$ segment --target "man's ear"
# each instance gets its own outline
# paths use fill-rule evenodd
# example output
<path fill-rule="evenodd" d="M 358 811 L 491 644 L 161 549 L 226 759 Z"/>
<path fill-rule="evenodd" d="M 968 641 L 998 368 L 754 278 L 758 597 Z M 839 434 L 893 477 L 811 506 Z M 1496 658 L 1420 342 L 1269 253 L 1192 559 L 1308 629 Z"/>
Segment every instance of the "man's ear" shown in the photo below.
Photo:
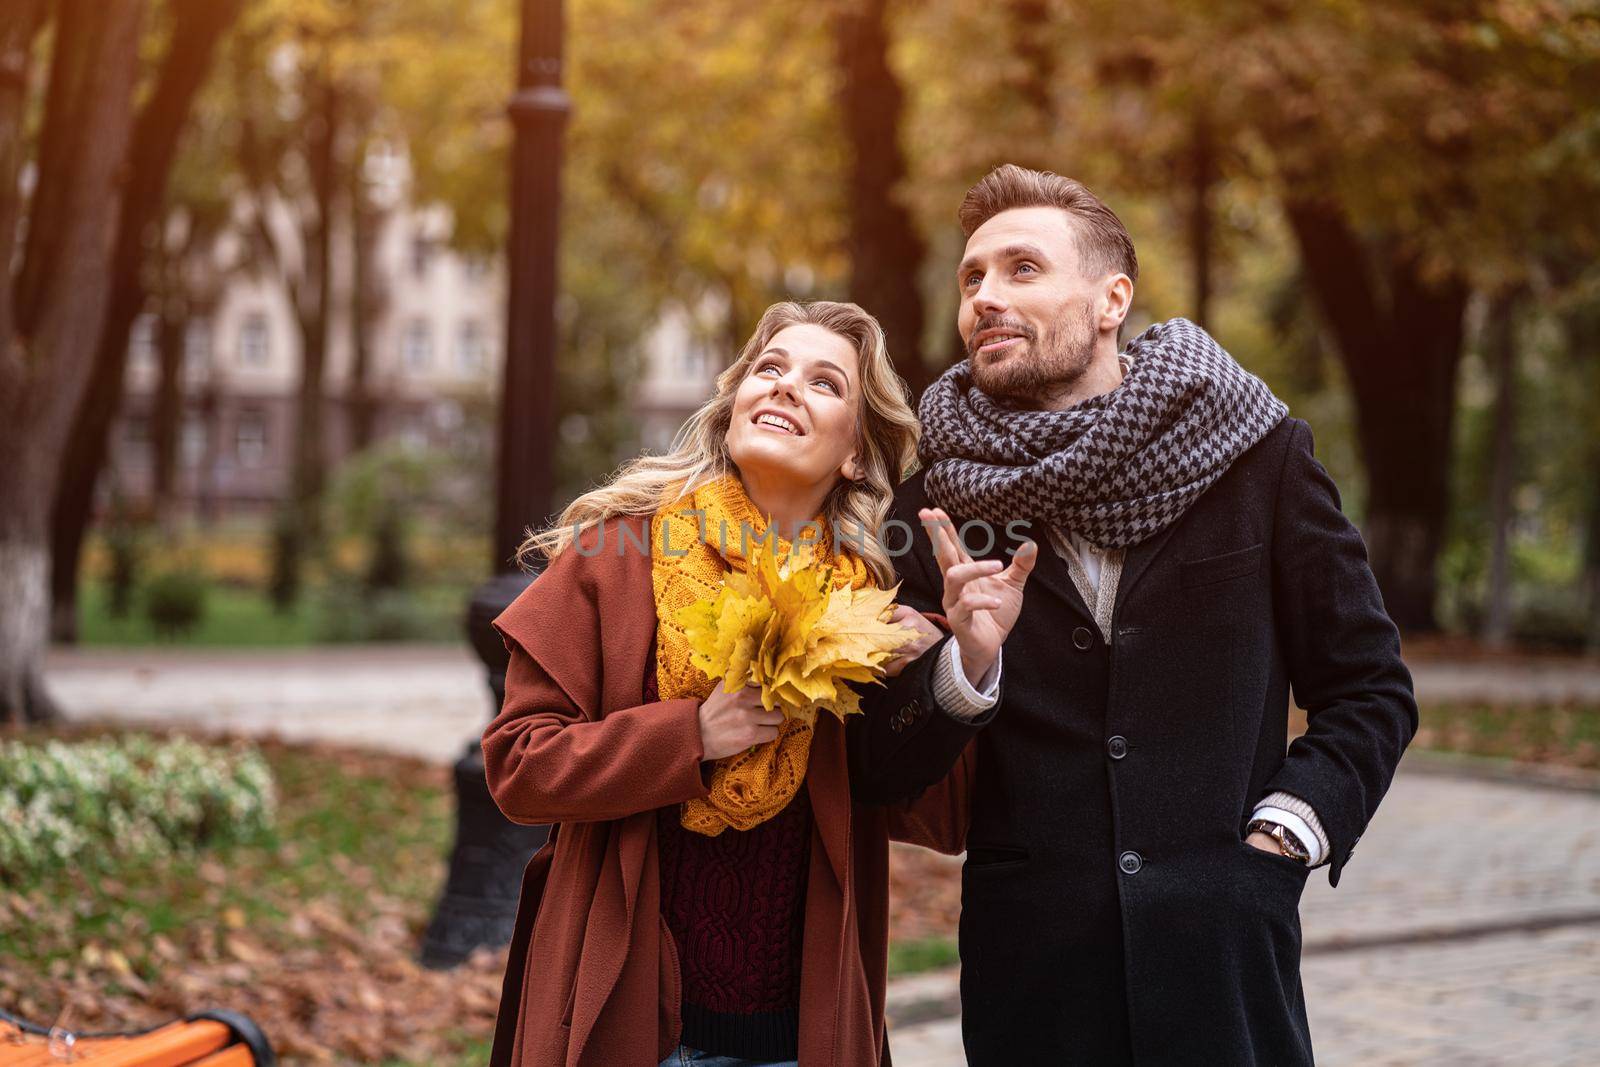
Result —
<path fill-rule="evenodd" d="M 1099 326 L 1103 330 L 1109 330 L 1120 334 L 1120 329 L 1130 310 L 1133 292 L 1133 283 L 1127 275 L 1119 272 L 1110 278 L 1103 296 L 1103 309 Z"/>

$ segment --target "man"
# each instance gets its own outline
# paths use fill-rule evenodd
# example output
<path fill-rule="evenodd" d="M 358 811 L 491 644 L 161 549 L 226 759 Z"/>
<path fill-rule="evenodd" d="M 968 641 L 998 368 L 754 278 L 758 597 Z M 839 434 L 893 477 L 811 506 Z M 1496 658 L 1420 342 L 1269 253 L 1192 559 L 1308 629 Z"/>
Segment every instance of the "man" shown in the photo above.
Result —
<path fill-rule="evenodd" d="M 1004 165 L 969 190 L 959 212 L 968 241 L 958 273 L 959 327 L 968 354 L 922 397 L 922 470 L 897 493 L 896 518 L 933 528 L 900 557 L 902 602 L 923 611 L 942 609 L 941 567 L 1004 559 L 1029 539 L 1042 546 L 1025 590 L 991 563 L 984 575 L 1000 625 L 1021 612 L 1005 644 L 996 706 L 921 698 L 900 682 L 859 726 L 853 750 L 858 798 L 883 802 L 915 796 L 940 779 L 971 740 L 956 775 L 968 822 L 960 936 L 964 1038 L 970 1064 L 1310 1064 L 1313 1058 L 1300 980 L 1298 903 L 1310 869 L 1326 865 L 1335 886 L 1417 726 L 1412 684 L 1356 528 L 1341 514 L 1337 489 L 1313 455 L 1310 429 L 1192 322 L 1160 322 L 1117 351 L 1138 273 L 1132 240 L 1115 214 L 1075 180 Z M 1307 733 L 1286 743 L 1290 688 L 1307 715 Z"/>

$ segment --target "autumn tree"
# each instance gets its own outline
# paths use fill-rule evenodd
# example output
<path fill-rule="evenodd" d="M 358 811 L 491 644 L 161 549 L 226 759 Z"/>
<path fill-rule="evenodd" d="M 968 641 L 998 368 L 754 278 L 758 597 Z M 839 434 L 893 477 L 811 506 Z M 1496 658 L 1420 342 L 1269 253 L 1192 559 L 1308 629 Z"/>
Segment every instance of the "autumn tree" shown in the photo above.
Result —
<path fill-rule="evenodd" d="M 1363 530 L 1390 613 L 1408 630 L 1435 626 L 1436 564 L 1447 526 L 1458 369 L 1464 348 L 1463 313 L 1471 292 L 1499 293 L 1527 276 L 1528 206 L 1553 196 L 1551 147 L 1580 139 L 1592 86 L 1596 36 L 1575 5 L 1371 5 L 1335 0 L 1290 6 L 1239 2 L 1201 7 L 1164 0 L 1121 2 L 1036 0 L 1007 8 L 1012 20 L 1032 18 L 1024 33 L 996 34 L 1014 47 L 958 65 L 934 93 L 957 102 L 934 144 L 960 146 L 956 156 L 996 163 L 1014 149 L 1037 158 L 1044 142 L 1058 169 L 1168 204 L 1167 227 L 1189 246 L 1193 289 L 1188 312 L 1206 315 L 1213 301 L 1218 248 L 1229 236 L 1213 208 L 1220 189 L 1243 185 L 1274 201 L 1299 259 L 1298 274 L 1320 316 L 1353 401 L 1353 422 L 1365 473 Z M 1041 48 L 1055 56 L 1051 91 L 1024 94 L 1029 114 L 1044 110 L 1043 141 L 997 105 L 1038 66 Z M 936 80 L 952 38 L 971 38 L 996 21 L 935 4 L 964 25 L 941 40 L 926 68 Z M 1588 226 L 1580 199 L 1558 199 L 1566 226 Z M 924 33 L 939 34 L 938 15 L 923 13 Z"/>
<path fill-rule="evenodd" d="M 167 183 L 194 100 L 213 65 L 219 41 L 238 15 L 243 0 L 171 0 L 162 11 L 164 48 L 148 94 L 143 98 L 129 142 L 129 157 L 115 223 L 103 325 L 97 336 L 92 367 L 59 461 L 59 480 L 53 494 L 50 519 L 52 631 L 56 639 L 69 640 L 75 636 L 78 579 L 85 535 L 91 518 L 95 487 L 105 463 L 110 429 L 123 396 L 130 332 L 148 297 L 155 250 L 161 242 L 167 213 Z M 189 227 L 186 240 L 199 233 Z"/>
<path fill-rule="evenodd" d="M 125 190 L 127 152 L 134 126 L 133 99 L 145 9 L 137 0 L 107 6 L 91 0 L 16 0 L 0 8 L 0 262 L 7 265 L 0 289 L 0 470 L 0 599 L 0 721 L 44 720 L 54 710 L 42 684 L 42 661 L 49 630 L 50 511 L 59 479 L 59 459 L 69 440 L 76 412 L 93 372 L 97 342 L 113 285 L 112 243 Z M 35 69 L 36 43 L 48 24 L 50 32 L 42 69 Z M 24 169 L 32 169 L 35 180 L 23 182 Z M 38 106 L 38 126 L 30 119 Z"/>
<path fill-rule="evenodd" d="M 898 74 L 890 66 L 889 0 L 846 0 L 834 16 L 841 77 L 839 107 L 850 147 L 850 161 L 845 183 L 849 213 L 847 244 L 850 260 L 849 298 L 875 315 L 882 324 L 895 367 L 917 396 L 931 379 L 921 351 L 926 309 L 919 283 L 926 246 L 912 214 L 900 197 L 908 169 L 901 145 L 903 94 Z"/>

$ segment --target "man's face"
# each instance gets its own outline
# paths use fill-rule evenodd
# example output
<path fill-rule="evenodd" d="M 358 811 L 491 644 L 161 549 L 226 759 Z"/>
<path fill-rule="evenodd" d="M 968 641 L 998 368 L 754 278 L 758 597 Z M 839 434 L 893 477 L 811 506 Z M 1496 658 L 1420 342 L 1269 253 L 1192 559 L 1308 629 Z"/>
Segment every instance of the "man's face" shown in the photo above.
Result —
<path fill-rule="evenodd" d="M 1055 207 L 1031 207 L 1003 211 L 985 222 L 969 238 L 957 279 L 961 300 L 957 325 L 972 363 L 974 385 L 992 397 L 1026 403 L 1071 387 L 1091 364 L 1102 317 L 1099 279 L 1084 275 L 1069 214 Z"/>

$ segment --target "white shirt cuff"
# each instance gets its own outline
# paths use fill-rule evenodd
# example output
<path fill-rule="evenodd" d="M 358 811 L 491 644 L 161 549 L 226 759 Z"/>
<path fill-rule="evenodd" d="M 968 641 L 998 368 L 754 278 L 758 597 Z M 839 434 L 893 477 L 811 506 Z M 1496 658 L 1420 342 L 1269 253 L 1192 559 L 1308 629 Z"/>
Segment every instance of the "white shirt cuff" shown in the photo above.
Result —
<path fill-rule="evenodd" d="M 1314 832 L 1310 824 L 1298 814 L 1285 809 L 1263 804 L 1254 810 L 1253 819 L 1263 819 L 1281 825 L 1290 831 L 1306 847 L 1308 854 L 1307 865 L 1313 867 L 1321 863 L 1325 852 L 1319 834 Z"/>
<path fill-rule="evenodd" d="M 1001 656 L 997 655 L 996 662 L 983 679 L 982 689 L 972 686 L 961 666 L 959 647 L 954 639 L 947 642 L 947 650 L 935 665 L 932 686 L 936 698 L 943 709 L 952 716 L 961 719 L 974 719 L 994 705 L 998 697 L 1001 667 Z"/>

